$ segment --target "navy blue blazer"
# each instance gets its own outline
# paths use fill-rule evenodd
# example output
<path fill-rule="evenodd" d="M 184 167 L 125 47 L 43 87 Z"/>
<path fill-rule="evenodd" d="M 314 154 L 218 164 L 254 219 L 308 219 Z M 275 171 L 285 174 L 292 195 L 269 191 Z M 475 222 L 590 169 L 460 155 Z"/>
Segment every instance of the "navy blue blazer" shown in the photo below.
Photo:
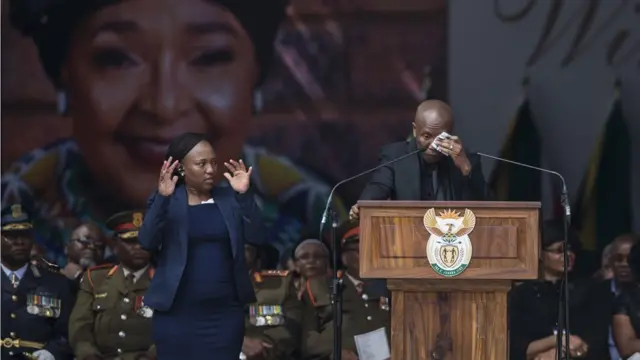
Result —
<path fill-rule="evenodd" d="M 157 263 L 154 277 L 144 299 L 145 304 L 159 311 L 168 311 L 172 305 L 187 262 L 188 240 L 188 198 L 185 186 L 178 186 L 170 197 L 165 197 L 156 192 L 148 200 L 146 214 L 139 235 L 139 241 L 142 247 L 155 254 Z M 255 201 L 253 194 L 250 190 L 243 194 L 237 193 L 226 183 L 212 189 L 212 197 L 219 207 L 229 232 L 234 266 L 235 280 L 238 298 L 242 304 L 256 302 L 254 291 L 244 259 L 244 244 L 249 243 L 261 246 L 265 232 L 261 212 Z"/>

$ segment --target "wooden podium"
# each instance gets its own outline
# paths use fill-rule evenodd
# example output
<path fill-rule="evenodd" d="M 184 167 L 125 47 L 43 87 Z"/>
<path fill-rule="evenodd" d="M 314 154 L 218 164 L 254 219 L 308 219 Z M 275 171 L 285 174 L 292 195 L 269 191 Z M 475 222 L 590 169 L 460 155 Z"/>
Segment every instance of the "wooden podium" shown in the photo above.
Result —
<path fill-rule="evenodd" d="M 431 359 L 464 360 L 508 360 L 507 295 L 513 280 L 537 279 L 538 275 L 539 241 L 539 202 L 436 202 L 404 201 L 359 201 L 360 211 L 360 273 L 363 278 L 386 279 L 392 294 L 391 342 L 392 360 L 418 360 Z M 434 230 L 427 230 L 424 219 L 428 209 L 434 209 L 436 214 L 451 218 L 455 215 L 464 215 L 468 208 L 475 216 L 475 226 L 468 235 L 472 248 L 471 260 L 464 271 L 454 277 L 446 277 L 436 272 L 427 258 L 427 244 Z M 437 249 L 429 248 L 432 257 L 446 246 Z M 448 255 L 442 255 L 448 265 L 452 262 Z"/>

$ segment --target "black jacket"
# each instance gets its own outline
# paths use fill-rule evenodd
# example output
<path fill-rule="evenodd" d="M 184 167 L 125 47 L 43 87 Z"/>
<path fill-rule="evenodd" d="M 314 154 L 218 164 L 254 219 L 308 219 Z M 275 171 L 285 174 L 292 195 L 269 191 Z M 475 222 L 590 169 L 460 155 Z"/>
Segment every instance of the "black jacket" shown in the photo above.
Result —
<path fill-rule="evenodd" d="M 360 200 L 403 200 L 408 201 L 421 199 L 420 168 L 421 154 L 416 154 L 384 167 L 374 172 L 371 179 L 360 196 Z M 443 192 L 443 200 L 454 201 L 484 201 L 490 198 L 489 190 L 483 175 L 480 158 L 477 154 L 467 153 L 472 169 L 468 176 L 464 176 L 450 157 L 445 157 L 437 164 L 437 183 L 439 190 Z M 378 163 L 384 163 L 416 150 L 417 148 L 415 138 L 406 141 L 398 142 L 384 146 L 381 150 Z"/>

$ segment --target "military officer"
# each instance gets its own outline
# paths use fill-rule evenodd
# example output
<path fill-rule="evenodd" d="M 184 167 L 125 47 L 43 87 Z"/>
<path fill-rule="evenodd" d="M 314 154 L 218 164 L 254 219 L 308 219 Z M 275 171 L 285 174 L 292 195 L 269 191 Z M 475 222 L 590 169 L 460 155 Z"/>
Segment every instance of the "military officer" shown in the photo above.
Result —
<path fill-rule="evenodd" d="M 259 255 L 256 248 L 247 244 L 245 248 L 245 257 L 250 273 L 257 301 L 253 304 L 249 304 L 245 322 L 245 335 L 241 356 L 249 360 L 255 359 L 270 360 L 284 360 L 293 358 L 299 347 L 302 316 L 302 304 L 297 297 L 292 275 L 289 271 L 273 270 L 259 270 L 260 266 Z"/>
<path fill-rule="evenodd" d="M 120 261 L 118 265 L 104 265 L 91 268 L 86 271 L 81 280 L 77 301 L 73 309 L 69 322 L 69 339 L 78 360 L 113 359 L 126 360 L 155 359 L 155 347 L 152 343 L 151 322 L 153 311 L 143 303 L 143 298 L 155 271 L 150 265 L 150 254 L 141 248 L 138 242 L 138 231 L 142 224 L 144 213 L 140 211 L 130 211 L 113 215 L 106 223 L 107 227 L 116 234 L 116 252 Z"/>
<path fill-rule="evenodd" d="M 342 339 L 342 358 L 346 360 L 357 359 L 357 351 L 355 343 L 355 336 L 384 328 L 387 344 L 390 342 L 390 303 L 389 294 L 384 282 L 376 280 L 362 280 L 359 276 L 359 228 L 355 227 L 346 231 L 341 240 L 342 250 L 341 258 L 345 271 L 341 272 L 343 288 L 342 299 L 343 316 Z M 307 290 L 305 297 L 315 308 L 320 319 L 321 337 L 325 342 L 320 345 L 306 341 L 306 351 L 313 354 L 326 353 L 330 345 L 326 345 L 326 340 L 332 338 L 327 333 L 332 335 L 333 329 L 330 296 L 330 278 L 316 278 L 307 280 Z"/>
<path fill-rule="evenodd" d="M 22 358 L 45 360 L 59 360 L 70 359 L 72 355 L 67 339 L 68 319 L 74 301 L 69 281 L 59 273 L 50 271 L 48 267 L 42 267 L 31 263 L 30 255 L 33 244 L 33 229 L 29 215 L 17 204 L 6 208 L 1 217 L 2 244 L 1 248 L 2 278 L 1 282 L 2 290 L 2 337 L 1 342 L 3 359 Z"/>

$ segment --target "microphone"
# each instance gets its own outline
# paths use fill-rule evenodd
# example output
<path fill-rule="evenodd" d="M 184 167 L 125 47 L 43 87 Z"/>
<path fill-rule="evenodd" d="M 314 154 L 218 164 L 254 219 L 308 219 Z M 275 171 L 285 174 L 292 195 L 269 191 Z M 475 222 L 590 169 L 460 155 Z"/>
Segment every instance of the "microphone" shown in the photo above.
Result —
<path fill-rule="evenodd" d="M 565 341 L 564 348 L 569 349 L 569 340 L 570 336 L 569 323 L 569 292 L 568 269 L 566 265 L 568 262 L 568 251 L 569 247 L 568 240 L 568 230 L 571 219 L 571 210 L 566 182 L 563 176 L 558 172 L 530 165 L 478 152 L 479 156 L 535 170 L 557 176 L 562 181 L 561 201 L 564 212 L 564 237 L 563 260 L 565 265 L 563 273 L 564 297 L 564 307 L 561 306 L 562 299 L 558 307 L 565 312 L 559 311 L 558 315 L 557 348 L 557 353 L 562 354 L 563 348 L 562 339 L 565 334 Z M 567 354 L 567 360 L 571 356 Z"/>
<path fill-rule="evenodd" d="M 568 192 L 565 179 L 561 174 L 555 171 L 550 170 L 510 160 L 486 154 L 478 152 L 477 154 L 480 156 L 503 162 L 509 163 L 515 165 L 528 168 L 547 173 L 552 174 L 556 176 L 561 180 L 562 184 L 562 188 L 561 199 L 565 217 L 570 221 L 571 211 L 569 201 Z"/>
<path fill-rule="evenodd" d="M 333 341 L 333 356 L 334 360 L 342 360 L 341 354 L 342 348 L 342 277 L 339 271 L 339 265 L 341 256 L 340 252 L 340 243 L 336 236 L 336 230 L 337 224 L 334 220 L 333 212 L 330 208 L 334 194 L 337 188 L 346 183 L 359 178 L 374 171 L 425 151 L 425 149 L 420 148 L 369 169 L 338 182 L 332 189 L 328 197 L 321 221 L 319 239 L 323 238 L 322 234 L 324 226 L 329 219 L 331 219 L 331 244 L 333 248 L 332 257 L 332 262 L 333 272 L 331 290 L 332 288 L 331 298 L 333 318 L 333 328 L 334 332 Z"/>
<path fill-rule="evenodd" d="M 340 181 L 332 188 L 327 200 L 327 202 L 323 214 L 320 227 L 320 234 L 322 234 L 322 231 L 328 219 L 329 212 L 330 208 L 333 198 L 335 192 L 337 188 L 344 184 L 357 179 L 363 176 L 373 172 L 379 169 L 390 165 L 394 163 L 409 157 L 417 154 L 426 151 L 426 149 L 421 148 L 403 155 L 364 171 L 348 178 L 344 179 Z"/>

